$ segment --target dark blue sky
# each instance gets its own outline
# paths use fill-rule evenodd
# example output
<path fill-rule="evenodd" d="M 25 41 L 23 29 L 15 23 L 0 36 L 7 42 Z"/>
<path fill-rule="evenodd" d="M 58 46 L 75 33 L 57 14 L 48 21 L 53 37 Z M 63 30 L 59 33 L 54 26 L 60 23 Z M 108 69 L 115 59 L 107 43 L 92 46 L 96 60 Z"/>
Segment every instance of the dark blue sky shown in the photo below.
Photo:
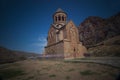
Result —
<path fill-rule="evenodd" d="M 3 46 L 10 49 L 16 50 L 20 50 L 24 51 L 40 53 L 42 52 L 44 47 L 46 44 L 46 37 L 51 24 L 53 21 L 52 16 L 55 11 L 59 8 L 62 8 L 68 15 L 68 20 L 73 20 L 73 21 L 76 25 L 77 26 L 86 18 L 89 16 L 99 16 L 105 18 L 107 18 L 119 12 L 120 10 L 120 0 L 1 0 L 1 5 L 0 20 L 0 46 Z"/>

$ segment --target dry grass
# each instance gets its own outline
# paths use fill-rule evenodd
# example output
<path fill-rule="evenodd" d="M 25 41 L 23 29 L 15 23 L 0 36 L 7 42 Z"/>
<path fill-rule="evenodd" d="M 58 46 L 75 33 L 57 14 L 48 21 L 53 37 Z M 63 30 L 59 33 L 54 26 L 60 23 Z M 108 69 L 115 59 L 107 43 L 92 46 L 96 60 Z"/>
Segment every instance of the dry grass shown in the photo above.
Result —
<path fill-rule="evenodd" d="M 88 49 L 88 53 L 90 53 L 92 57 L 93 56 L 98 56 L 96 57 L 105 56 L 118 56 L 116 57 L 120 56 L 120 36 L 115 36 L 117 37 L 114 37 L 104 41 L 97 44 L 96 45 L 98 46 L 94 47 Z M 101 44 L 103 45 L 100 45 Z"/>
<path fill-rule="evenodd" d="M 87 76 L 88 75 L 92 75 L 99 74 L 99 73 L 91 71 L 92 70 L 86 70 L 84 71 L 80 71 L 80 75 Z"/>
<path fill-rule="evenodd" d="M 8 64 L 4 65 L 0 65 L 0 74 L 2 74 L 1 77 L 3 77 L 8 80 L 115 80 L 115 78 L 119 71 L 119 69 L 111 67 L 112 66 L 103 65 L 92 63 L 66 63 L 62 61 L 47 61 L 31 60 L 26 60 L 24 61 L 23 61 L 15 63 Z M 13 73 L 13 74 L 8 76 L 6 75 L 10 74 Z M 7 72 L 9 73 L 6 73 Z M 6 74 L 3 74 L 4 73 Z"/>

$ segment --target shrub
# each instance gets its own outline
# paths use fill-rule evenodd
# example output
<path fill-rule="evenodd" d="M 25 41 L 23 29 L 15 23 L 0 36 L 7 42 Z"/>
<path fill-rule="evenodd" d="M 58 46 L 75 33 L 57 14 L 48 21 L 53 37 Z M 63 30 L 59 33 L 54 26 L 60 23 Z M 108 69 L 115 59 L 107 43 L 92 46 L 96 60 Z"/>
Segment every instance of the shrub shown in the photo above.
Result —
<path fill-rule="evenodd" d="M 49 77 L 56 77 L 56 75 L 52 74 L 53 75 L 49 75 Z"/>
<path fill-rule="evenodd" d="M 79 73 L 82 75 L 86 75 L 84 76 L 88 75 L 92 75 L 97 73 L 95 72 L 93 72 L 89 70 L 86 70 Z"/>

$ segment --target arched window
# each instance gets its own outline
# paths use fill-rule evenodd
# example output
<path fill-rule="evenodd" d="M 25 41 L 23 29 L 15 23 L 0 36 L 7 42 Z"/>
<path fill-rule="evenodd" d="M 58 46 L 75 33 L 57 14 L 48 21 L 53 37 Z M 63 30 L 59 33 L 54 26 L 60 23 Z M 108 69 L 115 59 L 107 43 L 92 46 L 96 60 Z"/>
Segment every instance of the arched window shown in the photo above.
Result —
<path fill-rule="evenodd" d="M 62 16 L 62 21 L 64 21 L 64 16 Z"/>
<path fill-rule="evenodd" d="M 77 42 L 76 39 L 77 41 L 76 37 L 76 33 L 75 28 L 71 27 L 70 30 L 71 41 L 72 43 L 76 43 Z"/>
<path fill-rule="evenodd" d="M 76 51 L 74 47 L 74 53 Z"/>
<path fill-rule="evenodd" d="M 61 20 L 61 16 L 59 14 L 58 18 L 59 22 Z"/>
<path fill-rule="evenodd" d="M 55 15 L 55 20 L 57 23 L 57 17 Z"/>

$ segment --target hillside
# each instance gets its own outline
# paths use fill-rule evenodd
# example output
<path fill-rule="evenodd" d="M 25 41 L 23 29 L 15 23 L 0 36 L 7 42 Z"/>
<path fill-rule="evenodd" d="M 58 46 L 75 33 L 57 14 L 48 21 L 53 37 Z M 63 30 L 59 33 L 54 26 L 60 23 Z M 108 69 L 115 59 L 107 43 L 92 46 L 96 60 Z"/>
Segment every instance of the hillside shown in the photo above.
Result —
<path fill-rule="evenodd" d="M 27 58 L 32 57 L 39 56 L 39 54 L 31 53 L 27 52 L 17 51 L 10 50 L 6 48 L 2 47 L 0 47 L 0 64 L 3 63 L 15 62 L 15 61 L 27 59 Z"/>
<path fill-rule="evenodd" d="M 87 18 L 82 22 L 78 28 L 79 32 L 79 38 L 81 42 L 83 42 L 84 45 L 88 48 L 89 48 L 94 45 L 100 42 L 111 38 L 115 36 L 120 35 L 120 13 L 119 13 L 115 15 L 110 17 L 111 18 L 104 19 L 100 17 L 91 16 Z"/>
<path fill-rule="evenodd" d="M 99 57 L 104 56 L 120 56 L 120 11 L 119 13 L 106 19 L 104 19 L 100 17 L 95 16 L 91 16 L 87 18 L 82 22 L 78 28 L 79 32 L 79 38 L 80 40 L 83 44 L 84 45 L 87 47 L 88 51 L 88 54 L 89 52 L 91 56 Z"/>
<path fill-rule="evenodd" d="M 89 48 L 88 51 L 89 52 L 91 56 L 96 56 L 94 57 L 100 56 L 98 57 L 104 56 L 108 56 L 106 57 L 111 56 L 113 57 L 114 56 L 120 57 L 120 36 L 116 36 L 114 37 L 109 39 L 101 42 L 95 45 L 94 46 L 94 47 Z"/>

